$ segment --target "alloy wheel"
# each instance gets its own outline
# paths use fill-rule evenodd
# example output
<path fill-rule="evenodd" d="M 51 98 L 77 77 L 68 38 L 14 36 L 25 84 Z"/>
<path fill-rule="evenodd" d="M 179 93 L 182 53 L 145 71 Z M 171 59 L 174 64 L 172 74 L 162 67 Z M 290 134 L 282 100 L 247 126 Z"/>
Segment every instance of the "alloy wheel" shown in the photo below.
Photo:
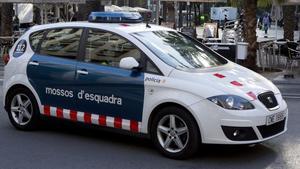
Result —
<path fill-rule="evenodd" d="M 31 100 L 30 101 L 29 97 L 24 94 L 16 94 L 12 100 L 11 105 L 11 112 L 13 119 L 17 124 L 21 125 L 25 125 L 30 122 L 31 119 L 33 114 L 33 108 Z"/>
<path fill-rule="evenodd" d="M 169 115 L 164 116 L 159 122 L 157 126 L 157 137 L 160 144 L 165 150 L 172 153 L 176 153 L 182 151 L 186 146 L 188 142 L 189 138 L 189 131 L 187 126 L 183 119 L 182 119 L 178 116 L 173 114 L 169 114 Z"/>

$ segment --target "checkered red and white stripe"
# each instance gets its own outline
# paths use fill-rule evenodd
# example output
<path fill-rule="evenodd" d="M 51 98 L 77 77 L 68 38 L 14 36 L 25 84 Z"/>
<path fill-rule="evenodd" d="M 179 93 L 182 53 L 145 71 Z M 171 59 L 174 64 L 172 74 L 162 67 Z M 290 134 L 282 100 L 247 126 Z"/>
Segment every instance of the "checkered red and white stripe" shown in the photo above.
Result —
<path fill-rule="evenodd" d="M 141 126 L 141 122 L 140 122 L 133 120 L 129 120 L 116 117 L 112 117 L 103 115 L 94 114 L 83 112 L 70 110 L 57 107 L 52 107 L 47 105 L 43 105 L 43 111 L 40 113 L 46 116 L 51 116 L 64 119 L 68 119 L 72 121 L 81 122 L 89 124 L 93 124 L 101 126 L 105 126 L 114 128 L 127 130 L 133 132 L 140 132 Z"/>

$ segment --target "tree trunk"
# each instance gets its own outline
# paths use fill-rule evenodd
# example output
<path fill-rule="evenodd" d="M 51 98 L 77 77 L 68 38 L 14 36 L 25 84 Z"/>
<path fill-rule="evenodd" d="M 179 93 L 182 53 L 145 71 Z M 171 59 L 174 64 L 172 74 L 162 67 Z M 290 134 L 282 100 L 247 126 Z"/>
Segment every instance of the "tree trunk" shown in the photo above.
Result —
<path fill-rule="evenodd" d="M 1 33 L 0 31 L 1 36 L 12 36 L 13 32 L 12 31 L 13 25 L 12 27 L 13 11 L 13 4 L 11 3 L 4 3 L 2 4 L 1 15 Z"/>
<path fill-rule="evenodd" d="M 1 35 L 1 22 L 2 18 L 1 20 L 2 16 L 0 11 L 0 35 Z M 1 12 L 2 10 L 2 4 L 0 2 L 0 10 Z"/>
<path fill-rule="evenodd" d="M 198 24 L 199 25 L 201 25 L 201 5 L 202 4 L 198 3 L 197 2 L 196 7 L 198 10 L 197 18 Z"/>
<path fill-rule="evenodd" d="M 102 7 L 99 0 L 87 0 L 86 3 L 87 4 L 81 4 L 78 6 L 78 10 L 77 19 L 79 21 L 83 21 L 88 19 L 89 14 L 93 11 L 104 11 L 103 5 Z"/>
<path fill-rule="evenodd" d="M 163 1 L 161 2 L 163 10 L 162 13 L 163 21 L 166 22 L 167 22 L 167 10 L 168 12 L 167 8 L 168 8 L 167 4 L 168 6 L 167 2 Z"/>
<path fill-rule="evenodd" d="M 36 6 L 34 4 L 33 9 L 33 22 L 36 24 L 40 25 L 41 24 L 41 20 L 40 9 Z"/>
<path fill-rule="evenodd" d="M 257 4 L 257 0 L 245 0 L 245 4 L 247 4 L 247 6 L 245 8 L 245 31 L 245 41 L 249 43 L 248 50 L 248 55 L 245 64 L 246 67 L 255 71 L 257 71 L 256 59 L 257 45 L 256 26 L 257 22 L 256 17 Z"/>
<path fill-rule="evenodd" d="M 193 4 L 194 12 L 194 22 L 195 26 L 198 26 L 199 25 L 198 20 L 198 16 L 199 18 L 197 11 L 197 6 L 195 1 L 194 3 L 191 4 Z"/>
<path fill-rule="evenodd" d="M 183 19 L 182 14 L 183 6 L 183 2 L 179 2 L 179 19 L 178 23 L 179 21 L 178 25 L 180 29 L 183 25 Z"/>
<path fill-rule="evenodd" d="M 283 25 L 284 33 L 284 39 L 289 39 L 287 40 L 293 41 L 294 39 L 294 31 L 296 22 L 295 13 L 296 7 L 291 5 L 287 6 L 283 6 L 283 17 L 284 27 Z"/>

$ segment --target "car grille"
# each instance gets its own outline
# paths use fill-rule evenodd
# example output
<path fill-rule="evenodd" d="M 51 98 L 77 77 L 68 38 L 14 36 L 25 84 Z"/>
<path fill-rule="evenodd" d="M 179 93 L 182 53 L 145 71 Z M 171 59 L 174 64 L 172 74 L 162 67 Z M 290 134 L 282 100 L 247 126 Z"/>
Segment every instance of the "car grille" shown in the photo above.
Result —
<path fill-rule="evenodd" d="M 270 109 L 274 108 L 278 106 L 278 103 L 275 96 L 273 92 L 265 92 L 267 93 L 263 93 L 259 95 L 258 94 L 258 99 L 264 104 L 266 108 Z"/>
<path fill-rule="evenodd" d="M 257 127 L 261 134 L 263 138 L 266 138 L 277 134 L 283 131 L 285 126 L 285 123 L 286 119 L 285 119 L 281 121 L 268 126 L 267 125 L 257 126 Z"/>

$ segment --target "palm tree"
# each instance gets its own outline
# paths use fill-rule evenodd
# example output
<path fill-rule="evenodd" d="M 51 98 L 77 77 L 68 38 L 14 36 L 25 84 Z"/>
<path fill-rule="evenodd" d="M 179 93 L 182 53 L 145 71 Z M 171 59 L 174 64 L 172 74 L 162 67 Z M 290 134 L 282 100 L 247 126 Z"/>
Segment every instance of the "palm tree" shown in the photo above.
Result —
<path fill-rule="evenodd" d="M 35 4 L 33 7 L 33 22 L 36 24 L 41 24 L 41 21 L 40 8 L 38 8 Z"/>
<path fill-rule="evenodd" d="M 1 33 L 0 31 L 1 36 L 11 36 L 12 34 L 12 27 L 13 11 L 13 4 L 11 3 L 2 3 L 1 16 L 1 25 L 0 23 L 1 27 Z"/>
<path fill-rule="evenodd" d="M 245 4 L 247 4 L 247 6 L 245 8 L 245 13 L 244 17 L 245 19 L 244 26 L 245 34 L 244 32 L 246 42 L 250 43 L 249 44 L 248 49 L 248 54 L 245 66 L 255 71 L 257 70 L 256 61 L 257 41 L 256 30 L 257 20 L 256 16 L 257 6 L 257 0 L 245 0 Z"/>
<path fill-rule="evenodd" d="M 294 5 L 288 4 L 289 0 L 258 0 L 258 6 L 260 6 L 264 7 L 269 6 L 273 3 L 275 3 L 279 5 L 282 5 L 283 11 L 283 18 L 284 28 L 283 26 L 284 32 L 284 39 L 287 39 L 292 41 L 294 38 L 294 31 L 296 24 L 295 20 L 296 20 L 295 16 L 296 6 Z"/>
<path fill-rule="evenodd" d="M 284 33 L 284 39 L 289 39 L 287 40 L 293 41 L 294 39 L 294 32 L 296 21 L 295 23 L 296 18 L 295 17 L 295 13 L 296 7 L 291 5 L 284 5 L 283 8 L 283 19 L 284 27 L 283 25 Z"/>
<path fill-rule="evenodd" d="M 244 26 L 245 34 L 244 32 L 246 42 L 248 42 L 249 43 L 247 60 L 246 59 L 245 66 L 255 71 L 257 71 L 256 59 L 257 45 L 256 28 L 257 20 L 256 16 L 257 6 L 265 7 L 275 2 L 281 4 L 285 2 L 287 0 L 244 0 L 242 4 L 243 4 L 245 11 L 244 22 Z M 292 20 L 294 17 L 294 11 L 290 6 L 288 7 L 284 7 L 285 11 L 284 12 L 284 23 L 288 24 L 284 27 L 285 37 L 286 38 L 288 39 L 294 36 L 293 34 L 294 32 L 293 30 L 295 26 L 293 25 L 295 24 L 294 20 Z M 239 2 L 238 0 L 232 0 L 230 4 L 235 4 Z"/>

